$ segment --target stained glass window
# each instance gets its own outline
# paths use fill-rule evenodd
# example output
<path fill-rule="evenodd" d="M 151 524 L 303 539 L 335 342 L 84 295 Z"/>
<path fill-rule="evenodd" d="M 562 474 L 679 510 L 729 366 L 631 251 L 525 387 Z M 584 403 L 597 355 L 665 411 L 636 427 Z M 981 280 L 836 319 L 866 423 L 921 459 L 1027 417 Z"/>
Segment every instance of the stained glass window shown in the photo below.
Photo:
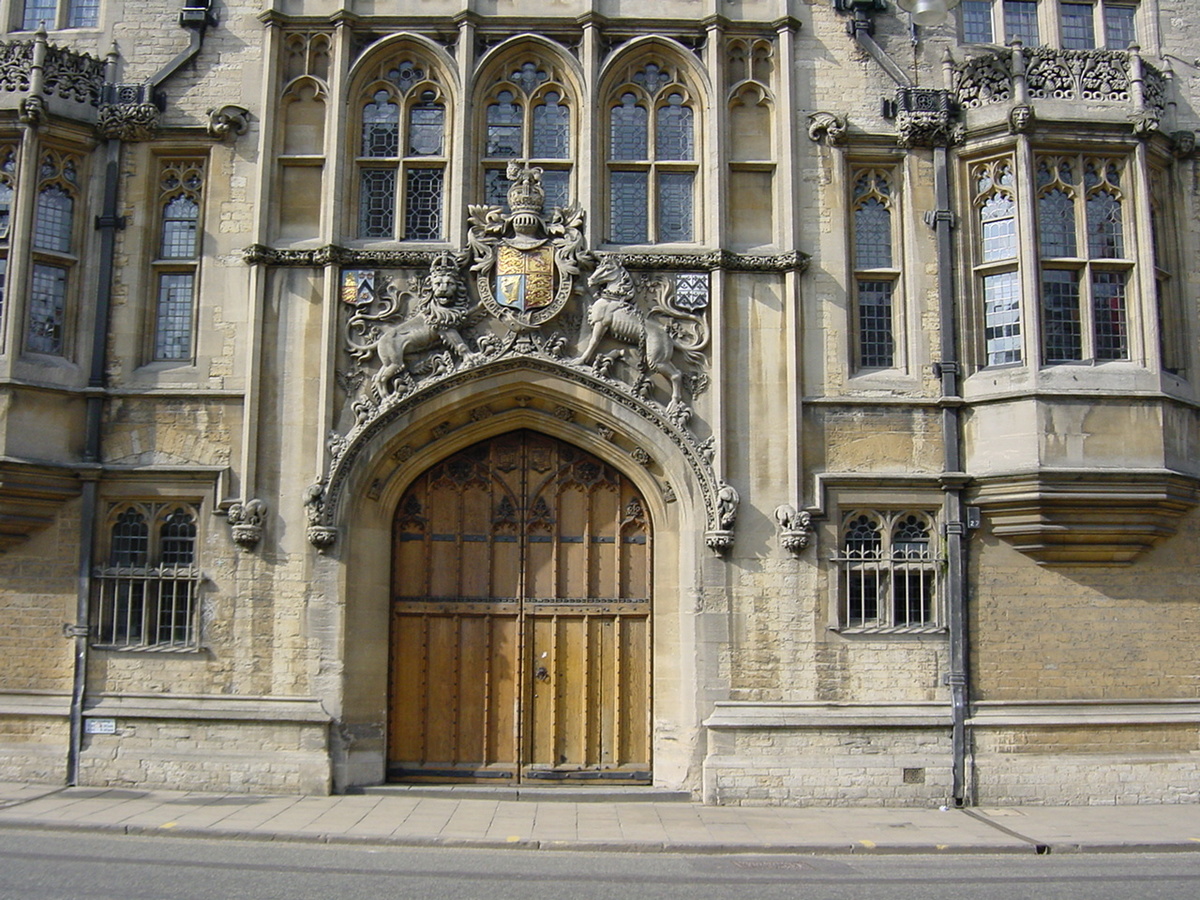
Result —
<path fill-rule="evenodd" d="M 409 111 L 408 156 L 439 156 L 443 154 L 445 109 L 443 105 L 436 101 L 436 94 L 432 91 L 426 91 L 418 102 L 413 104 Z"/>
<path fill-rule="evenodd" d="M 1128 359 L 1129 354 L 1127 328 L 1126 295 L 1127 273 L 1122 271 L 1095 271 L 1092 276 L 1095 354 L 1097 359 L 1106 360 Z"/>
<path fill-rule="evenodd" d="M 1042 274 L 1042 323 L 1046 362 L 1060 362 L 1078 360 L 1083 357 L 1082 336 L 1082 327 L 1080 319 L 1078 273 L 1070 270 L 1048 269 Z"/>
<path fill-rule="evenodd" d="M 693 194 L 694 172 L 660 172 L 658 183 L 658 236 L 661 241 L 678 241 L 685 242 L 693 240 L 694 229 L 693 216 Z"/>

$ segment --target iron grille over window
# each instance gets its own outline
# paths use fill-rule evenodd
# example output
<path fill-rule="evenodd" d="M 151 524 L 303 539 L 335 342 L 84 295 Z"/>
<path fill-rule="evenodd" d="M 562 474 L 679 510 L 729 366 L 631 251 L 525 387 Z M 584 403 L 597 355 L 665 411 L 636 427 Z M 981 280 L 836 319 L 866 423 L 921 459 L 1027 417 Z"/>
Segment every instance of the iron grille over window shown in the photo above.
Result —
<path fill-rule="evenodd" d="M 197 532 L 194 509 L 184 505 L 157 506 L 138 504 L 115 510 L 108 531 L 109 542 L 106 564 L 93 572 L 92 639 L 94 646 L 121 649 L 190 650 L 200 646 L 199 589 L 204 576 L 195 565 Z"/>
<path fill-rule="evenodd" d="M 839 570 L 838 625 L 842 631 L 924 632 L 939 630 L 938 585 L 942 561 L 938 554 L 932 514 L 924 511 L 871 511 L 857 510 L 844 517 L 839 554 L 834 561 Z"/>

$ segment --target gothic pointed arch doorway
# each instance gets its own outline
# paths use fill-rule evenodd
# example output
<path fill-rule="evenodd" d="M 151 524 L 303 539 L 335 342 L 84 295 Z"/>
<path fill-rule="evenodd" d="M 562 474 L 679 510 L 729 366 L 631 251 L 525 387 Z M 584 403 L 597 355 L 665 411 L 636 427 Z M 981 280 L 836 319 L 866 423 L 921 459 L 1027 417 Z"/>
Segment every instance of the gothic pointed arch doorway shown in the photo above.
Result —
<path fill-rule="evenodd" d="M 629 480 L 605 462 L 569 444 L 530 430 L 508 433 L 457 452 L 420 475 L 402 496 L 394 518 L 388 745 L 388 777 L 393 780 L 448 780 L 502 782 L 650 782 L 651 648 L 651 529 L 641 495 Z"/>

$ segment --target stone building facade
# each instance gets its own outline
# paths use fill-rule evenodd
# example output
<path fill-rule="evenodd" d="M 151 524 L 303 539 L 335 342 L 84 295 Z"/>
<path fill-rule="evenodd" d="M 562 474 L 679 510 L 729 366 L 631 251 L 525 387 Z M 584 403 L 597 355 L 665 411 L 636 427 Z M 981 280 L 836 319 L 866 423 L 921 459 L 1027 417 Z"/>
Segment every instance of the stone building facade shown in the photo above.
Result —
<path fill-rule="evenodd" d="M 717 803 L 859 804 L 1122 803 L 1200 800 L 1200 407 L 1197 395 L 1200 14 L 1185 0 L 963 0 L 943 25 L 919 26 L 887 0 L 398 0 L 177 1 L 1 0 L 0 88 L 0 779 L 245 791 L 344 791 L 393 780 L 662 785 Z"/>

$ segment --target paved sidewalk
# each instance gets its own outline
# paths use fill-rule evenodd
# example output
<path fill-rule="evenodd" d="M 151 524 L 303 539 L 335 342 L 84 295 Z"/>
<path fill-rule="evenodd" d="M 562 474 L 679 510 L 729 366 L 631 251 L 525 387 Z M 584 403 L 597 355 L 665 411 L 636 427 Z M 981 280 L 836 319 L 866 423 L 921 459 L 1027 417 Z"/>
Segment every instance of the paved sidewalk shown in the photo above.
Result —
<path fill-rule="evenodd" d="M 854 852 L 1034 852 L 1200 850 L 1200 806 L 1046 807 L 954 809 L 709 807 L 686 801 L 614 799 L 586 802 L 552 799 L 501 799 L 459 790 L 419 791 L 342 796 L 278 796 L 93 788 L 70 788 L 0 782 L 0 828 L 38 828 L 244 839 L 550 849 L 724 853 L 755 852 L 841 853 Z"/>

